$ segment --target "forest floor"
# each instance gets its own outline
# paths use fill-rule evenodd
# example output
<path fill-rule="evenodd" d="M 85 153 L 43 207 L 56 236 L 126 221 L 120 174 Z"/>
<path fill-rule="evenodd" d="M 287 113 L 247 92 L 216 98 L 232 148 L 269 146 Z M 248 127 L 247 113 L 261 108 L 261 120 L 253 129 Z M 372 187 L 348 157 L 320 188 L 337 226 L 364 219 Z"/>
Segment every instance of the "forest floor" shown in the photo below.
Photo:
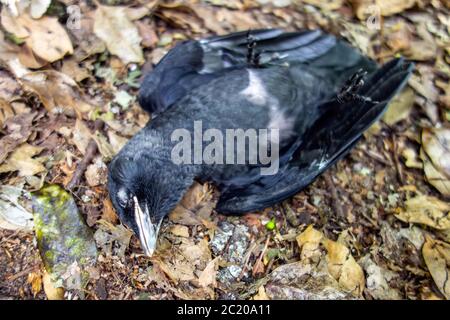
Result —
<path fill-rule="evenodd" d="M 170 2 L 166 1 L 125 0 L 85 1 L 59 0 L 47 7 L 43 0 L 28 8 L 17 0 L 16 13 L 2 4 L 0 37 L 0 299 L 43 299 L 48 298 L 85 299 L 336 299 L 450 299 L 450 127 L 450 2 L 428 0 L 377 1 L 378 6 L 371 5 L 371 1 L 207 0 Z M 178 41 L 241 30 L 276 27 L 292 30 L 319 28 L 346 39 L 380 64 L 400 55 L 415 61 L 416 68 L 407 88 L 392 102 L 387 113 L 364 136 L 351 153 L 296 196 L 274 207 L 237 217 L 220 215 L 213 210 L 217 194 L 212 186 L 196 184 L 163 225 L 156 253 L 151 259 L 143 254 L 137 238 L 118 221 L 105 186 L 108 161 L 150 118 L 138 105 L 136 98 L 140 79 Z M 41 189 L 46 184 L 58 184 L 71 192 L 84 220 L 92 231 L 98 255 L 95 263 L 87 268 L 88 280 L 81 286 L 55 289 L 42 262 L 31 221 L 20 221 L 11 213 L 26 214 L 32 211 L 28 193 Z"/>

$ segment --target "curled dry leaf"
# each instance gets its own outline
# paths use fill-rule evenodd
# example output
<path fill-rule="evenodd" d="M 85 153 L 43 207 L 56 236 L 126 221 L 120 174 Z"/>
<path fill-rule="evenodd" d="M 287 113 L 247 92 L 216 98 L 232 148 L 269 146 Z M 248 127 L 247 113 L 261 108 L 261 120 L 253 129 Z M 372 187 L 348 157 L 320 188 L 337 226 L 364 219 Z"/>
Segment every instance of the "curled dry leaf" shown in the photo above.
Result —
<path fill-rule="evenodd" d="M 105 254 L 110 255 L 114 254 L 120 258 L 123 259 L 125 255 L 125 252 L 129 245 L 131 237 L 133 233 L 129 230 L 122 224 L 116 225 L 102 219 L 97 222 L 99 227 L 95 233 L 94 238 L 97 244 L 102 250 Z"/>
<path fill-rule="evenodd" d="M 405 203 L 405 209 L 398 209 L 398 212 L 395 214 L 397 218 L 405 222 L 423 224 L 439 230 L 450 229 L 450 206 L 449 204 L 431 196 L 419 195 L 409 199 Z"/>
<path fill-rule="evenodd" d="M 412 7 L 416 4 L 417 0 L 375 0 L 375 2 L 372 0 L 352 0 L 351 2 L 354 8 L 355 13 L 357 17 L 361 20 L 365 20 L 368 16 L 376 14 L 379 12 L 382 16 L 388 16 L 402 12 Z"/>
<path fill-rule="evenodd" d="M 19 199 L 22 195 L 24 191 L 20 188 L 11 186 L 0 186 L 0 228 L 11 230 L 31 231 L 33 227 L 33 220 L 32 214 L 19 203 Z"/>
<path fill-rule="evenodd" d="M 57 17 L 51 17 L 45 16 L 39 19 L 34 19 L 27 14 L 29 13 L 23 13 L 17 18 L 10 16 L 7 10 L 3 9 L 2 12 L 2 24 L 5 30 L 13 34 L 18 38 L 25 39 L 25 44 L 39 57 L 49 62 L 53 62 L 62 58 L 67 54 L 73 54 L 73 49 L 72 44 L 68 35 L 65 30 L 58 21 Z"/>
<path fill-rule="evenodd" d="M 425 262 L 428 268 L 435 283 L 439 289 L 442 294 L 448 299 L 450 299 L 450 283 L 449 279 L 450 275 L 450 244 L 442 241 L 437 240 L 427 237 L 424 245 L 422 251 Z"/>
<path fill-rule="evenodd" d="M 118 56 L 125 64 L 133 62 L 138 63 L 144 63 L 143 51 L 140 46 L 141 38 L 137 28 L 131 21 L 127 14 L 126 8 L 117 6 L 113 7 L 99 5 L 95 12 L 94 32 L 99 38 L 105 42 L 108 50 L 113 54 Z"/>
<path fill-rule="evenodd" d="M 310 4 L 318 7 L 324 10 L 334 10 L 338 9 L 342 7 L 344 1 L 342 0 L 324 0 L 326 1 L 318 0 L 303 0 L 304 3 Z"/>
<path fill-rule="evenodd" d="M 176 236 L 178 236 L 188 238 L 189 236 L 189 228 L 186 226 L 175 224 L 177 225 L 174 225 L 170 228 L 170 232 Z"/>
<path fill-rule="evenodd" d="M 297 242 L 301 250 L 301 263 L 311 263 L 311 257 L 318 258 L 322 261 L 324 257 L 320 249 L 320 245 L 326 250 L 326 254 L 325 258 L 327 269 L 331 276 L 338 281 L 339 284 L 342 288 L 355 295 L 360 295 L 364 289 L 365 285 L 365 277 L 362 269 L 354 259 L 349 250 L 345 245 L 328 239 L 319 231 L 315 230 L 311 225 L 304 232 L 297 237 Z"/>
<path fill-rule="evenodd" d="M 208 263 L 203 271 L 200 273 L 198 281 L 200 286 L 204 288 L 212 286 L 213 287 L 217 286 L 216 285 L 216 280 L 217 270 L 218 264 L 217 266 L 218 258 L 216 258 L 208 262 Z"/>
<path fill-rule="evenodd" d="M 395 288 L 391 287 L 389 283 L 394 280 L 399 278 L 399 274 L 385 268 L 378 266 L 370 257 L 370 255 L 367 255 L 359 261 L 362 265 L 367 275 L 366 284 L 366 288 L 368 292 L 373 298 L 381 300 L 398 300 L 402 298 L 402 296 L 399 290 Z"/>
<path fill-rule="evenodd" d="M 431 184 L 445 196 L 450 196 L 450 128 L 433 128 L 431 129 L 424 129 L 422 133 L 422 147 L 420 156 L 424 164 L 424 170 L 427 181 Z"/>
<path fill-rule="evenodd" d="M 21 114 L 9 119 L 6 123 L 6 135 L 0 139 L 0 165 L 4 161 L 11 152 L 19 145 L 27 141 L 32 132 L 32 122 L 36 115 L 36 111 L 32 113 L 27 113 Z"/>
<path fill-rule="evenodd" d="M 43 148 L 24 143 L 15 149 L 7 159 L 4 164 L 0 165 L 0 173 L 18 171 L 20 176 L 32 176 L 39 173 L 46 171 L 46 168 L 42 165 L 42 160 L 36 159 L 34 157 L 42 152 Z"/>
<path fill-rule="evenodd" d="M 63 300 L 65 291 L 63 287 L 57 286 L 57 285 L 52 279 L 49 273 L 45 272 L 42 278 L 43 285 L 44 291 L 46 295 L 48 300 Z"/>
<path fill-rule="evenodd" d="M 31 289 L 34 297 L 42 290 L 42 276 L 40 272 L 32 272 L 28 274 L 27 278 L 27 282 L 31 285 Z"/>
<path fill-rule="evenodd" d="M 83 120 L 77 119 L 75 123 L 75 124 L 72 137 L 72 142 L 83 155 L 86 153 L 86 150 L 92 135 L 89 129 L 86 125 Z"/>
<path fill-rule="evenodd" d="M 107 133 L 108 139 L 111 146 L 114 154 L 117 154 L 122 148 L 126 143 L 128 140 L 128 139 L 117 134 L 112 130 L 108 130 Z"/>
<path fill-rule="evenodd" d="M 270 298 L 268 297 L 265 289 L 264 286 L 260 286 L 257 294 L 253 296 L 253 300 L 270 300 Z"/>
<path fill-rule="evenodd" d="M 415 98 L 415 92 L 409 87 L 407 87 L 391 101 L 387 110 L 383 117 L 383 121 L 388 125 L 392 125 L 402 120 L 406 119 L 409 115 L 414 104 Z"/>
<path fill-rule="evenodd" d="M 86 102 L 81 91 L 74 80 L 63 73 L 52 70 L 43 71 L 28 73 L 21 78 L 25 90 L 31 91 L 37 95 L 44 106 L 49 112 L 58 113 L 63 112 L 72 116 L 76 114 L 80 119 L 82 114 L 94 108 L 90 104 Z"/>

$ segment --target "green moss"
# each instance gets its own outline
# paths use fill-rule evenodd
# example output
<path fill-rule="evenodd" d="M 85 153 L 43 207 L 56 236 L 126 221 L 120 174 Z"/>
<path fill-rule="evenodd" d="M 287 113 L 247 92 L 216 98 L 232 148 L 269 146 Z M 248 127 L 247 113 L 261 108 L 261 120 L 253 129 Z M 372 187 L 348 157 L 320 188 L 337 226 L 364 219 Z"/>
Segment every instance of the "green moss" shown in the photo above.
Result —
<path fill-rule="evenodd" d="M 67 272 L 68 268 L 76 262 L 83 274 L 83 268 L 94 263 L 97 256 L 97 251 L 91 230 L 88 228 L 79 212 L 75 202 L 71 195 L 58 185 L 48 185 L 37 192 L 33 193 L 33 213 L 35 224 L 35 230 L 38 247 L 46 270 L 56 279 L 61 280 L 64 286 L 68 286 L 73 289 L 73 285 L 87 282 L 74 279 L 82 275 L 62 279 L 61 276 Z M 81 286 L 75 288 L 81 290 Z"/>

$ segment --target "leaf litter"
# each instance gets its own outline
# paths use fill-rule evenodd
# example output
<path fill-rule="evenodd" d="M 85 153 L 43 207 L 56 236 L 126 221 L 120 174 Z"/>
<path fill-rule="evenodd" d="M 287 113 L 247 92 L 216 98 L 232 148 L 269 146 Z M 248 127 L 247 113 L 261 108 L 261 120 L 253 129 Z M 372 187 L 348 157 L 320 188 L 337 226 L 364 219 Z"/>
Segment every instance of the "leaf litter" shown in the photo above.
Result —
<path fill-rule="evenodd" d="M 6 254 L 0 257 L 0 273 L 9 285 L 0 288 L 0 295 L 17 298 L 80 299 L 228 299 L 241 298 L 264 299 L 449 299 L 448 276 L 449 227 L 448 218 L 448 144 L 450 56 L 448 8 L 439 2 L 431 2 L 426 11 L 410 0 L 376 1 L 377 8 L 367 1 L 300 1 L 186 1 L 182 3 L 130 2 L 125 6 L 79 1 L 80 19 L 76 21 L 54 12 L 49 1 L 31 1 L 31 6 L 3 6 L 0 36 L 0 169 L 1 173 L 0 206 L 0 245 Z M 302 192 L 278 206 L 239 217 L 218 215 L 214 209 L 218 195 L 212 186 L 196 183 L 163 225 L 156 255 L 150 259 L 143 255 L 137 238 L 119 222 L 107 194 L 105 183 L 107 162 L 149 119 L 135 101 L 141 75 L 178 41 L 237 30 L 269 26 L 287 28 L 320 28 L 344 37 L 380 63 L 400 54 L 415 61 L 417 69 L 407 88 L 393 100 L 386 114 L 347 157 Z M 67 212 L 77 227 L 64 237 L 38 236 L 65 216 Z M 41 189 L 49 203 L 60 203 L 50 210 L 43 202 L 33 210 L 27 192 Z M 80 240 L 88 249 L 80 259 L 66 239 L 76 235 L 83 235 Z M 47 248 L 62 248 L 65 264 L 55 268 Z M 71 195 L 59 188 L 47 184 L 74 185 Z M 376 27 L 378 22 L 383 32 L 370 28 L 367 19 Z M 37 249 L 32 243 L 34 236 L 37 240 Z"/>

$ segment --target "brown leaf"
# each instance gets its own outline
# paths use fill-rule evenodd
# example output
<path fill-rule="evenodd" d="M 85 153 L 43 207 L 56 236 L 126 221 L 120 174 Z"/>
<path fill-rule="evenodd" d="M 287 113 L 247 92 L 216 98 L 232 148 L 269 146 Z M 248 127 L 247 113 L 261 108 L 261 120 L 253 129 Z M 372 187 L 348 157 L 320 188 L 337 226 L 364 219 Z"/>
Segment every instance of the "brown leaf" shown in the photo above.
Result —
<path fill-rule="evenodd" d="M 32 132 L 32 123 L 37 113 L 33 112 L 28 114 L 22 114 L 14 117 L 8 120 L 6 124 L 6 135 L 0 139 L 0 164 L 4 162 L 8 155 L 19 145 L 27 141 Z"/>
<path fill-rule="evenodd" d="M 202 272 L 200 273 L 198 281 L 200 286 L 204 288 L 207 287 L 212 286 L 213 288 L 216 287 L 216 280 L 218 256 L 216 258 L 210 261 Z"/>
<path fill-rule="evenodd" d="M 177 225 L 173 225 L 170 229 L 170 232 L 175 235 L 178 236 L 188 238 L 189 236 L 189 228 L 185 226 L 176 224 Z"/>
<path fill-rule="evenodd" d="M 431 184 L 445 196 L 450 196 L 450 129 L 446 128 L 435 128 L 431 129 L 424 129 L 422 133 L 422 148 L 420 154 L 420 156 L 424 164 L 424 170 L 427 181 Z"/>
<path fill-rule="evenodd" d="M 405 209 L 400 209 L 398 213 L 395 214 L 397 218 L 405 222 L 423 224 L 439 230 L 450 229 L 450 205 L 432 196 L 419 195 L 409 199 L 405 203 Z"/>
<path fill-rule="evenodd" d="M 8 158 L 4 164 L 0 166 L 0 173 L 7 172 L 18 171 L 20 176 L 32 176 L 36 174 L 47 170 L 42 164 L 41 161 L 34 159 L 33 157 L 39 154 L 43 149 L 43 148 L 30 145 L 28 143 L 24 143 L 17 148 Z"/>
<path fill-rule="evenodd" d="M 365 20 L 371 14 L 373 14 L 373 10 L 374 4 L 382 16 L 388 16 L 399 13 L 414 6 L 417 1 L 415 0 L 361 0 L 352 0 L 351 2 L 354 8 L 355 13 L 360 20 Z"/>
<path fill-rule="evenodd" d="M 116 6 L 114 7 L 99 5 L 98 6 L 95 12 L 94 25 L 94 33 L 105 42 L 108 49 L 112 54 L 116 55 L 126 64 L 131 62 L 142 63 L 144 62 L 143 52 L 140 46 L 141 38 L 135 25 L 130 20 L 124 7 Z"/>
<path fill-rule="evenodd" d="M 17 18 L 11 17 L 5 8 L 2 11 L 2 23 L 5 29 L 19 38 L 24 38 L 27 46 L 32 49 L 35 54 L 41 58 L 49 62 L 53 62 L 62 58 L 67 54 L 73 53 L 73 49 L 72 44 L 65 30 L 59 23 L 57 18 L 45 16 L 39 19 L 32 19 L 27 13 L 23 13 Z"/>
<path fill-rule="evenodd" d="M 103 206 L 102 219 L 110 223 L 115 224 L 118 222 L 118 217 L 115 211 L 111 201 L 109 198 L 105 198 L 103 201 Z"/>
<path fill-rule="evenodd" d="M 46 70 L 44 71 L 34 72 L 24 75 L 21 79 L 24 85 L 25 90 L 31 91 L 37 95 L 42 103 L 49 112 L 58 113 L 63 111 L 69 115 L 76 115 L 81 119 L 81 114 L 89 111 L 93 109 L 91 105 L 85 101 L 82 93 L 75 81 L 63 73 L 52 70 Z"/>
<path fill-rule="evenodd" d="M 422 251 L 425 262 L 432 276 L 435 283 L 439 289 L 442 294 L 448 299 L 450 299 L 450 283 L 449 279 L 450 275 L 450 244 L 437 240 L 435 240 L 429 237 L 426 237 L 426 241 L 423 247 Z"/>
<path fill-rule="evenodd" d="M 392 125 L 402 120 L 407 119 L 411 111 L 415 101 L 415 93 L 410 87 L 406 87 L 400 94 L 396 95 L 394 99 L 390 102 L 387 110 L 383 117 L 383 121 L 388 125 Z"/>
<path fill-rule="evenodd" d="M 32 272 L 28 274 L 27 281 L 31 286 L 32 291 L 34 298 L 42 289 L 42 276 L 40 272 Z"/>
<path fill-rule="evenodd" d="M 52 280 L 50 275 L 46 272 L 45 272 L 43 276 L 43 283 L 44 291 L 46 295 L 48 300 L 63 300 L 64 298 L 64 292 L 65 292 L 64 288 L 60 287 L 56 287 L 54 282 Z"/>

